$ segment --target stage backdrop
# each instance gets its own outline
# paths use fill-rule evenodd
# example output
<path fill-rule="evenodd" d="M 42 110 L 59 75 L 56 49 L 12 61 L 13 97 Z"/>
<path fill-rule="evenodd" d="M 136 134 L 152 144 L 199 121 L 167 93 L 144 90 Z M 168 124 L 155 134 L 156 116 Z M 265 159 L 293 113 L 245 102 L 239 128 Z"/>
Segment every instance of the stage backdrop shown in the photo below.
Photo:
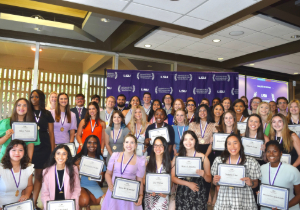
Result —
<path fill-rule="evenodd" d="M 193 97 L 198 104 L 202 98 L 208 98 L 211 102 L 213 98 L 218 97 L 221 99 L 228 96 L 232 100 L 238 99 L 239 89 L 238 91 L 239 80 L 238 73 L 218 73 L 172 72 L 149 71 L 127 70 L 107 70 L 107 91 L 106 96 L 112 96 L 116 97 L 120 94 L 124 94 L 129 102 L 131 97 L 137 95 L 142 101 L 143 93 L 146 92 L 150 92 L 152 96 L 152 100 L 157 99 L 161 100 L 165 94 L 171 94 L 175 99 L 179 98 L 186 102 L 187 97 Z"/>

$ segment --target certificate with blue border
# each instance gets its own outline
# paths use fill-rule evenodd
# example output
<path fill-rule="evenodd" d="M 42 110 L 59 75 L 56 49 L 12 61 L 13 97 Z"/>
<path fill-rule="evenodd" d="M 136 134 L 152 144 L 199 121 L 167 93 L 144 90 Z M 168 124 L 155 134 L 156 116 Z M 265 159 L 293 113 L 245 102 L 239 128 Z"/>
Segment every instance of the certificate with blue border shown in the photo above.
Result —
<path fill-rule="evenodd" d="M 62 210 L 60 209 L 67 210 L 74 210 L 76 209 L 75 200 L 76 199 L 70 199 L 68 200 L 57 200 L 47 201 L 47 210 Z"/>
<path fill-rule="evenodd" d="M 251 138 L 243 137 L 241 138 L 244 149 L 244 151 L 245 155 L 257 158 L 261 158 L 263 153 L 263 150 L 262 152 L 261 148 L 264 143 L 264 140 L 257 139 Z"/>
<path fill-rule="evenodd" d="M 35 209 L 33 207 L 33 201 L 30 199 L 22 202 L 18 202 L 10 204 L 3 205 L 3 210 L 31 210 Z"/>
<path fill-rule="evenodd" d="M 80 163 L 80 165 L 79 174 L 82 175 L 90 177 L 99 179 L 101 175 L 100 173 L 102 172 L 104 165 L 104 161 L 99 159 L 89 157 L 85 156 L 82 156 Z"/>
<path fill-rule="evenodd" d="M 261 184 L 260 187 L 260 192 L 258 197 L 258 201 L 259 205 L 271 208 L 275 208 L 283 210 L 287 210 L 290 208 L 288 207 L 289 201 L 289 190 L 290 189 L 281 187 L 268 185 L 264 184 Z"/>
<path fill-rule="evenodd" d="M 180 177 L 199 177 L 199 176 L 196 172 L 196 170 L 201 169 L 202 169 L 202 158 L 200 157 L 182 157 L 176 156 L 175 161 L 175 176 Z"/>
<path fill-rule="evenodd" d="M 170 142 L 169 134 L 168 129 L 167 127 L 163 127 L 154 129 L 148 131 L 149 137 L 150 138 L 151 138 L 150 144 L 152 145 L 154 140 L 155 140 L 156 137 L 161 137 L 161 136 L 165 138 L 168 143 Z"/>
<path fill-rule="evenodd" d="M 12 135 L 12 140 L 16 139 L 26 141 L 37 141 L 37 124 L 34 122 L 13 122 L 12 124 L 12 128 L 14 131 L 14 133 Z"/>
<path fill-rule="evenodd" d="M 245 177 L 246 173 L 246 167 L 243 165 L 229 164 L 225 164 L 219 163 L 218 166 L 218 172 L 217 174 L 222 177 L 218 183 L 218 185 L 224 186 L 237 187 L 245 187 L 245 181 L 241 181 L 240 179 Z"/>
<path fill-rule="evenodd" d="M 156 173 L 147 173 L 146 176 L 146 186 L 145 191 L 148 193 L 155 193 L 170 194 L 171 192 L 171 176 L 170 174 Z"/>
<path fill-rule="evenodd" d="M 287 164 L 291 164 L 291 156 L 292 155 L 288 154 L 283 153 L 281 157 L 281 160 L 280 161 Z"/>
<path fill-rule="evenodd" d="M 113 191 L 111 197 L 115 199 L 124 200 L 126 201 L 137 202 L 139 197 L 140 185 L 141 184 L 140 182 L 135 180 L 127 179 L 120 177 L 115 177 Z"/>
<path fill-rule="evenodd" d="M 227 138 L 230 134 L 224 133 L 213 133 L 213 147 L 212 145 L 213 150 L 220 151 L 224 151 L 225 149 L 225 142 Z"/>

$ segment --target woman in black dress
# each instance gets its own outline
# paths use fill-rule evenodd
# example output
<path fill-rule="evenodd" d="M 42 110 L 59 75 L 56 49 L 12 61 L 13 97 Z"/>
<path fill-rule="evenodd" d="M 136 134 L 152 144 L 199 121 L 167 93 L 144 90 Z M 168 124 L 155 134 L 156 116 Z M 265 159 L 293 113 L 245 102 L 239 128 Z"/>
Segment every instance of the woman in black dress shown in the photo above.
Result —
<path fill-rule="evenodd" d="M 35 171 L 34 178 L 35 176 L 33 194 L 34 205 L 36 206 L 37 201 L 40 191 L 42 184 L 42 172 L 44 168 L 44 165 L 48 159 L 55 146 L 54 131 L 53 133 L 54 125 L 54 120 L 50 112 L 45 109 L 45 94 L 40 90 L 33 90 L 30 95 L 30 101 L 32 109 L 34 113 L 34 116 L 38 126 L 39 133 L 41 144 L 34 147 L 34 152 L 32 162 L 34 165 Z M 38 210 L 40 208 L 34 207 Z"/>

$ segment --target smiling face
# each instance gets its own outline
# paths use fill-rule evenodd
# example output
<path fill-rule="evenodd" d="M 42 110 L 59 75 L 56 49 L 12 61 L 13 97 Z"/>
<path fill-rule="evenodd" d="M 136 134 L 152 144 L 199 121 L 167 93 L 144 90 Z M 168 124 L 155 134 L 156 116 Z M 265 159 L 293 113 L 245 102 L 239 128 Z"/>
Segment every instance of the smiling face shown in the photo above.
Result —
<path fill-rule="evenodd" d="M 214 99 L 212 103 L 212 107 L 213 106 L 220 103 L 218 99 Z"/>
<path fill-rule="evenodd" d="M 19 101 L 18 101 L 16 109 L 16 111 L 19 116 L 25 116 L 27 112 L 28 106 L 27 108 L 27 104 L 25 100 L 21 100 Z"/>
<path fill-rule="evenodd" d="M 187 106 L 188 113 L 189 112 L 194 112 L 196 108 L 195 104 L 191 101 L 189 102 L 188 102 L 186 106 Z"/>
<path fill-rule="evenodd" d="M 121 116 L 117 113 L 114 113 L 112 117 L 113 117 L 113 123 L 116 125 L 120 125 L 122 121 L 122 120 Z"/>
<path fill-rule="evenodd" d="M 277 106 L 275 102 L 269 102 L 272 113 L 273 111 L 274 113 L 277 107 Z"/>
<path fill-rule="evenodd" d="M 160 103 L 157 101 L 156 100 L 153 104 L 153 107 L 152 107 L 155 112 L 158 108 L 162 108 L 160 106 Z"/>
<path fill-rule="evenodd" d="M 214 109 L 214 115 L 217 117 L 221 117 L 221 116 L 224 112 L 223 108 L 219 105 L 217 105 Z"/>
<path fill-rule="evenodd" d="M 176 112 L 175 119 L 177 120 L 178 124 L 180 124 L 184 123 L 184 121 L 186 117 L 185 112 L 182 110 L 180 110 Z"/>
<path fill-rule="evenodd" d="M 243 114 L 243 113 L 245 109 L 245 107 L 243 103 L 241 102 L 239 102 L 235 104 L 234 109 L 235 113 L 240 115 Z"/>
<path fill-rule="evenodd" d="M 68 105 L 68 99 L 67 95 L 63 94 L 59 96 L 59 102 L 60 106 L 65 107 Z"/>
<path fill-rule="evenodd" d="M 134 138 L 130 137 L 127 137 L 124 141 L 123 145 L 125 152 L 131 153 L 129 152 L 134 152 L 134 150 L 135 150 L 137 146 Z"/>
<path fill-rule="evenodd" d="M 226 113 L 224 117 L 224 122 L 226 126 L 231 127 L 234 125 L 234 118 L 231 113 Z"/>
<path fill-rule="evenodd" d="M 156 139 L 153 145 L 154 151 L 154 153 L 158 156 L 159 156 L 163 155 L 164 151 L 164 147 L 162 141 L 160 139 Z"/>
<path fill-rule="evenodd" d="M 230 107 L 230 101 L 231 100 L 228 99 L 224 100 L 222 104 L 225 110 L 227 111 Z"/>
<path fill-rule="evenodd" d="M 267 160 L 271 163 L 279 163 L 282 155 L 282 153 L 277 146 L 273 145 L 269 145 L 266 149 L 266 154 Z"/>
<path fill-rule="evenodd" d="M 183 146 L 188 150 L 194 149 L 195 147 L 196 141 L 191 134 L 187 133 L 184 137 L 183 142 Z"/>
<path fill-rule="evenodd" d="M 14 145 L 12 149 L 9 151 L 9 155 L 11 160 L 17 162 L 21 161 L 21 160 L 23 157 L 25 152 L 23 146 L 21 144 L 17 144 L 15 145 Z"/>
<path fill-rule="evenodd" d="M 259 114 L 262 116 L 267 116 L 268 115 L 270 110 L 269 109 L 269 105 L 265 103 L 264 103 L 260 105 L 259 108 Z"/>
<path fill-rule="evenodd" d="M 180 108 L 183 109 L 181 102 L 179 100 L 175 100 L 174 105 L 174 107 L 175 111 Z"/>
<path fill-rule="evenodd" d="M 199 116 L 201 120 L 206 120 L 207 118 L 207 111 L 205 107 L 201 107 L 199 110 Z"/>
<path fill-rule="evenodd" d="M 238 155 L 240 151 L 240 147 L 241 147 L 239 140 L 236 138 L 238 137 L 232 136 L 228 138 L 227 141 L 227 149 L 229 153 L 233 156 Z"/>
<path fill-rule="evenodd" d="M 251 116 L 248 120 L 247 124 L 248 123 L 249 130 L 253 131 L 257 131 L 257 130 L 260 126 L 261 124 L 259 118 L 255 116 Z"/>
<path fill-rule="evenodd" d="M 64 165 L 68 158 L 68 153 L 64 148 L 60 148 L 62 149 L 59 149 L 56 151 L 54 159 L 55 159 L 57 164 L 62 165 Z"/>
<path fill-rule="evenodd" d="M 39 97 L 38 93 L 34 91 L 31 95 L 31 102 L 33 106 L 38 106 L 39 104 Z"/>
<path fill-rule="evenodd" d="M 141 120 L 142 118 L 142 113 L 141 109 L 137 108 L 135 111 L 134 116 L 136 120 Z"/>
<path fill-rule="evenodd" d="M 126 100 L 124 96 L 119 96 L 117 99 L 117 106 L 122 107 L 124 107 L 126 102 Z"/>
<path fill-rule="evenodd" d="M 166 95 L 164 98 L 164 104 L 167 105 L 171 105 L 172 101 L 172 99 L 170 95 Z"/>
<path fill-rule="evenodd" d="M 161 124 L 165 121 L 164 120 L 166 117 L 165 113 L 161 110 L 160 109 L 156 111 L 154 116 L 155 118 L 156 123 Z"/>
<path fill-rule="evenodd" d="M 281 131 L 283 129 L 284 123 L 281 117 L 277 116 L 275 116 L 274 118 L 273 116 L 272 122 L 272 126 L 275 131 Z"/>
<path fill-rule="evenodd" d="M 132 108 L 137 107 L 139 105 L 140 105 L 138 97 L 133 97 L 130 103 Z"/>
<path fill-rule="evenodd" d="M 109 97 L 108 99 L 107 97 L 106 103 L 106 107 L 110 109 L 112 109 L 115 105 L 115 100 L 113 98 Z"/>
<path fill-rule="evenodd" d="M 97 149 L 97 140 L 93 137 L 92 137 L 88 140 L 87 144 L 87 148 L 88 152 L 93 153 L 95 153 Z"/>
<path fill-rule="evenodd" d="M 252 109 L 256 110 L 258 106 L 261 101 L 258 99 L 253 99 L 251 105 Z"/>
<path fill-rule="evenodd" d="M 94 105 L 89 105 L 88 110 L 90 116 L 92 117 L 96 117 L 96 114 L 98 114 L 98 111 Z"/>
<path fill-rule="evenodd" d="M 78 96 L 77 98 L 76 96 L 75 102 L 76 106 L 80 107 L 84 106 L 85 100 L 82 96 Z"/>
<path fill-rule="evenodd" d="M 299 108 L 296 102 L 292 102 L 294 103 L 291 103 L 290 108 L 290 113 L 293 115 L 299 115 Z"/>
<path fill-rule="evenodd" d="M 145 104 L 149 104 L 151 101 L 151 96 L 149 94 L 145 94 L 143 97 L 143 100 Z"/>
<path fill-rule="evenodd" d="M 279 99 L 278 102 L 278 107 L 281 111 L 285 111 L 287 109 L 287 105 L 288 105 L 286 101 L 287 100 L 281 99 Z"/>
<path fill-rule="evenodd" d="M 56 93 L 52 93 L 50 97 L 50 100 L 51 104 L 56 104 L 57 98 L 57 94 Z"/>

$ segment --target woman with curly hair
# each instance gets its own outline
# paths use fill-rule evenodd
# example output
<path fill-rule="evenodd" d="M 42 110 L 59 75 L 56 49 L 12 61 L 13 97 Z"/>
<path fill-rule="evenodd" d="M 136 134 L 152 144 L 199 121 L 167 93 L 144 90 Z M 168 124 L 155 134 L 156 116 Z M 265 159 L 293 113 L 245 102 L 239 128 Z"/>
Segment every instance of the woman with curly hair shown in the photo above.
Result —
<path fill-rule="evenodd" d="M 47 166 L 43 171 L 43 180 L 41 194 L 41 199 L 43 203 L 44 209 L 47 210 L 47 201 L 56 200 L 75 199 L 76 210 L 79 210 L 79 198 L 81 190 L 80 181 L 77 166 L 73 165 L 72 156 L 69 148 L 67 145 L 59 144 L 53 151 L 50 156 L 48 161 Z"/>
<path fill-rule="evenodd" d="M 26 200 L 30 198 L 33 189 L 32 174 L 34 170 L 32 164 L 30 164 L 30 159 L 29 159 L 25 142 L 20 140 L 12 140 L 6 148 L 5 153 L 1 161 L 0 168 L 0 209 L 4 205 L 17 202 L 21 202 Z"/>

